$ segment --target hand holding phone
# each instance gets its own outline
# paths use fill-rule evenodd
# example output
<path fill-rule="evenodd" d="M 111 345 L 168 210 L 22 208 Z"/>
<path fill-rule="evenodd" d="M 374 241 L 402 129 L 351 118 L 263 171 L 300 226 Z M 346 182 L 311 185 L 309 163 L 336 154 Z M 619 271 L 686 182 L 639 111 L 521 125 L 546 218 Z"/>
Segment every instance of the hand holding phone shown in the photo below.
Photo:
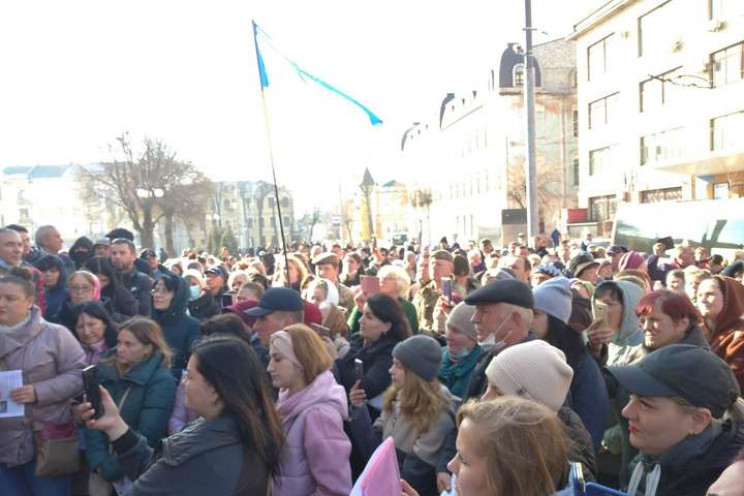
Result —
<path fill-rule="evenodd" d="M 354 360 L 355 367 L 355 371 L 356 379 L 361 382 L 363 381 L 364 373 L 364 366 L 362 360 L 358 358 Z"/>
<path fill-rule="evenodd" d="M 94 411 L 93 419 L 99 419 L 103 414 L 103 409 L 102 400 L 99 388 L 99 384 L 96 373 L 96 365 L 91 365 L 82 370 L 82 374 L 84 386 L 84 390 L 87 400 L 91 405 Z"/>
<path fill-rule="evenodd" d="M 593 316 L 596 321 L 601 321 L 601 327 L 604 327 L 606 324 L 606 319 L 609 307 L 606 303 L 595 299 L 592 303 Z"/>
<path fill-rule="evenodd" d="M 449 304 L 452 302 L 452 281 L 450 277 L 442 277 L 441 279 L 443 296 Z"/>
<path fill-rule="evenodd" d="M 311 326 L 321 338 L 326 337 L 330 339 L 331 337 L 331 332 L 329 328 L 315 323 L 311 323 Z"/>

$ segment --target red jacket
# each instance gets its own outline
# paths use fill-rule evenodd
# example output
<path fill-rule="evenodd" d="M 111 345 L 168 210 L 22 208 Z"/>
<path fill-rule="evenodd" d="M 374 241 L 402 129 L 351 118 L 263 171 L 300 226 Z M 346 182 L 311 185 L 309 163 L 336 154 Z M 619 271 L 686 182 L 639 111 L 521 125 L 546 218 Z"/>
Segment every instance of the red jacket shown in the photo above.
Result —
<path fill-rule="evenodd" d="M 744 317 L 744 285 L 735 279 L 723 276 L 714 276 L 724 296 L 723 307 L 712 326 L 708 328 L 711 350 L 728 363 L 735 375 L 744 392 Z"/>

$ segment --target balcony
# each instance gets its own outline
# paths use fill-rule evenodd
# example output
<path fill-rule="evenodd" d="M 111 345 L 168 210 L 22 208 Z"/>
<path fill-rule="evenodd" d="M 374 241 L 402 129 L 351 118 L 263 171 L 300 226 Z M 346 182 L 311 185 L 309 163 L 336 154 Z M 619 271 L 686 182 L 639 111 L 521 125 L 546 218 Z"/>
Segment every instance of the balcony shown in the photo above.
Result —
<path fill-rule="evenodd" d="M 730 149 L 700 153 L 696 153 L 686 154 L 678 159 L 659 162 L 643 167 L 651 167 L 657 170 L 682 174 L 698 176 L 709 176 L 744 171 L 744 145 L 739 145 L 737 149 Z"/>

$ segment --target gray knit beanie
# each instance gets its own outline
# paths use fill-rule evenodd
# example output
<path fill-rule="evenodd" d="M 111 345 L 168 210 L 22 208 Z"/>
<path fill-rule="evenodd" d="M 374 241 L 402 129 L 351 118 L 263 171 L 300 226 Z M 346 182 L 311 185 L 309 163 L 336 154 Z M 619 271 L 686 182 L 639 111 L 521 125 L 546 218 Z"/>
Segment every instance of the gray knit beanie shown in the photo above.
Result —
<path fill-rule="evenodd" d="M 564 277 L 555 277 L 541 284 L 533 289 L 533 294 L 535 303 L 534 308 L 558 319 L 567 325 L 572 311 L 572 295 L 570 287 L 571 285 L 570 281 Z"/>
<path fill-rule="evenodd" d="M 477 342 L 477 337 L 475 327 L 471 320 L 476 308 L 475 306 L 468 305 L 464 302 L 461 302 L 451 311 L 446 321 L 446 327 L 451 328 L 471 338 L 473 341 Z"/>
<path fill-rule="evenodd" d="M 437 341 L 430 337 L 425 335 L 415 335 L 397 344 L 394 348 L 392 354 L 394 358 L 401 362 L 403 366 L 425 380 L 430 381 L 434 379 L 438 374 L 442 359 L 442 348 Z"/>

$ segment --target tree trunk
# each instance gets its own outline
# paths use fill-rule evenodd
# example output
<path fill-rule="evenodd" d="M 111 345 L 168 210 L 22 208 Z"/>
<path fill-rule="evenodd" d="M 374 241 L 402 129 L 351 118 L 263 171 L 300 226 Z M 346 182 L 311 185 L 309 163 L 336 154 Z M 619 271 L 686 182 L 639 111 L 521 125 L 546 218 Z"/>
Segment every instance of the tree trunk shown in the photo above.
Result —
<path fill-rule="evenodd" d="M 149 208 L 145 208 L 143 211 L 142 230 L 140 231 L 141 241 L 141 248 L 154 248 L 154 230 L 155 224 L 152 218 L 152 210 Z"/>
<path fill-rule="evenodd" d="M 172 256 L 175 252 L 173 240 L 173 229 L 174 219 L 172 214 L 164 216 L 165 222 L 164 230 L 166 246 L 165 248 L 166 252 Z"/>

